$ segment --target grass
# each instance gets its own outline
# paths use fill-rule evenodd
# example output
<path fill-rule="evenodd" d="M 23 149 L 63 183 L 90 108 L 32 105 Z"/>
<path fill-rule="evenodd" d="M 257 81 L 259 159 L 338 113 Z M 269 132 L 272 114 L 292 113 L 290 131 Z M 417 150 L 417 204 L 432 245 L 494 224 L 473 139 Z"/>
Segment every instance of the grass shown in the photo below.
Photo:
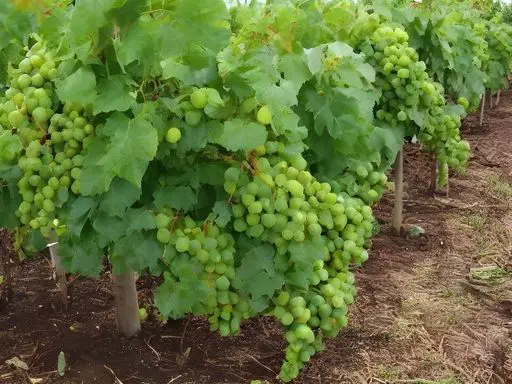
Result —
<path fill-rule="evenodd" d="M 479 230 L 483 229 L 486 223 L 486 218 L 480 215 L 474 214 L 476 215 L 472 215 L 464 216 L 461 218 L 461 222 L 466 225 L 468 225 L 474 229 Z"/>
<path fill-rule="evenodd" d="M 474 279 L 478 280 L 485 281 L 491 284 L 498 284 L 502 282 L 504 278 L 508 277 L 512 272 L 511 270 L 497 266 L 490 266 L 477 268 L 472 269 L 471 274 Z"/>
<path fill-rule="evenodd" d="M 379 365 L 377 373 L 377 377 L 380 379 L 386 380 L 390 380 L 390 381 L 399 379 L 401 376 L 401 374 L 398 368 L 381 365 Z"/>
<path fill-rule="evenodd" d="M 420 378 L 410 379 L 403 379 L 403 375 L 398 367 L 381 365 L 377 368 L 376 376 L 378 379 L 390 384 L 397 383 L 420 384 L 459 384 L 461 383 L 457 377 L 453 375 L 442 379 L 432 380 Z"/>
<path fill-rule="evenodd" d="M 512 198 L 512 187 L 506 178 L 503 174 L 495 174 L 495 173 L 488 176 L 486 181 L 487 185 L 488 191 L 492 196 L 502 199 L 508 199 Z"/>

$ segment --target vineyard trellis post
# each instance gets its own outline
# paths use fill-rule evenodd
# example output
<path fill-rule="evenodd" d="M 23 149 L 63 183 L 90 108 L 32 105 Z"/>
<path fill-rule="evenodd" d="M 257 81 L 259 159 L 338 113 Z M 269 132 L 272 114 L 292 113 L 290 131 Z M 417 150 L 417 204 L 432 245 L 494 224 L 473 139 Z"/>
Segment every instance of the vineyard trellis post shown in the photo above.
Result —
<path fill-rule="evenodd" d="M 12 287 L 11 260 L 11 235 L 8 230 L 4 229 L 0 229 L 0 260 L 2 264 L 1 275 L 4 281 L 0 285 L 0 304 L 4 303 L 6 304 L 10 302 L 13 294 Z"/>
<path fill-rule="evenodd" d="M 484 92 L 481 99 L 480 116 L 479 122 L 479 126 L 482 127 L 483 125 L 484 111 L 486 100 L 486 92 Z"/>
<path fill-rule="evenodd" d="M 62 265 L 60 257 L 58 251 L 58 240 L 57 236 L 54 231 L 50 238 L 50 242 L 48 246 L 50 252 L 53 272 L 53 277 L 56 283 L 58 289 L 59 297 L 59 301 L 64 311 L 68 311 L 68 295 L 67 276 L 64 268 Z"/>
<path fill-rule="evenodd" d="M 403 147 L 398 153 L 396 159 L 394 167 L 395 179 L 395 194 L 393 214 L 392 223 L 394 230 L 399 235 L 401 232 L 403 217 Z"/>
<path fill-rule="evenodd" d="M 136 276 L 134 270 L 128 270 L 120 274 L 112 274 L 112 282 L 115 299 L 116 309 L 116 314 L 118 330 L 123 336 L 130 337 L 134 336 L 141 331 L 141 326 L 139 316 L 139 310 L 136 286 Z"/>

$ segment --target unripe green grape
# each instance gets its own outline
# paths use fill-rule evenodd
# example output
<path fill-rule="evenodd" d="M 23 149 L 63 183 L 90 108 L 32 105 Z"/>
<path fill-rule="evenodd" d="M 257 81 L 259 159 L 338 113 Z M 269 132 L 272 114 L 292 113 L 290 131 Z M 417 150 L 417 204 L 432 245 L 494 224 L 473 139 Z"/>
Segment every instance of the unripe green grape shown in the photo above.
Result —
<path fill-rule="evenodd" d="M 71 159 L 72 158 L 67 158 L 63 160 L 61 164 L 65 171 L 66 170 L 71 170 L 73 167 L 73 163 Z"/>
<path fill-rule="evenodd" d="M 160 229 L 165 228 L 170 224 L 171 220 L 172 219 L 168 216 L 164 214 L 160 213 L 155 218 L 155 223 L 157 228 Z"/>
<path fill-rule="evenodd" d="M 255 202 L 255 196 L 251 194 L 246 194 L 248 193 L 244 194 L 243 194 L 241 198 L 242 203 L 247 207 L 251 205 L 251 204 Z"/>
<path fill-rule="evenodd" d="M 191 95 L 190 99 L 191 103 L 194 107 L 198 109 L 202 109 L 206 106 L 208 102 L 207 95 L 205 89 L 196 89 Z"/>
<path fill-rule="evenodd" d="M 262 203 L 259 201 L 255 201 L 248 206 L 248 212 L 251 214 L 258 214 L 262 212 L 263 206 L 262 208 Z"/>
<path fill-rule="evenodd" d="M 263 106 L 258 110 L 257 115 L 257 120 L 260 124 L 264 125 L 268 125 L 271 124 L 272 120 L 272 112 L 271 112 L 269 107 L 267 106 Z"/>
<path fill-rule="evenodd" d="M 22 113 L 17 110 L 13 110 L 15 111 L 11 111 L 8 115 L 9 122 L 13 127 L 17 127 L 22 123 L 25 118 Z"/>
<path fill-rule="evenodd" d="M 231 194 L 235 193 L 237 186 L 235 182 L 225 181 L 224 184 L 224 190 L 227 192 L 225 193 Z"/>
<path fill-rule="evenodd" d="M 282 316 L 280 320 L 282 325 L 287 326 L 291 325 L 293 323 L 294 319 L 292 314 L 288 312 Z"/>
<path fill-rule="evenodd" d="M 166 141 L 173 144 L 178 142 L 180 140 L 181 136 L 181 132 L 178 128 L 174 127 L 173 127 L 169 129 L 166 134 Z"/>
<path fill-rule="evenodd" d="M 45 199 L 43 202 L 42 207 L 46 212 L 50 213 L 54 211 L 55 209 L 54 202 L 49 199 Z"/>
<path fill-rule="evenodd" d="M 247 229 L 247 225 L 246 221 L 240 218 L 237 218 L 233 223 L 233 228 L 234 228 L 236 232 L 243 232 Z"/>
<path fill-rule="evenodd" d="M 36 122 L 40 124 L 45 122 L 48 118 L 48 114 L 46 109 L 42 107 L 38 107 L 34 109 L 32 113 L 32 116 Z"/>
<path fill-rule="evenodd" d="M 207 250 L 211 251 L 216 249 L 218 244 L 218 243 L 216 239 L 211 237 L 208 237 L 204 239 L 203 244 L 204 248 Z M 219 260 L 217 261 L 220 261 L 220 257 Z"/>
<path fill-rule="evenodd" d="M 71 180 L 69 176 L 65 175 L 64 175 L 60 177 L 59 181 L 61 186 L 65 187 L 69 187 L 71 183 Z"/>
<path fill-rule="evenodd" d="M 180 252 L 187 252 L 189 248 L 190 242 L 189 238 L 187 237 L 180 237 L 177 241 L 175 246 L 177 251 Z"/>
<path fill-rule="evenodd" d="M 80 179 L 81 175 L 81 169 L 79 168 L 72 168 L 70 174 L 72 178 L 76 180 Z"/>
<path fill-rule="evenodd" d="M 41 193 L 42 191 L 43 196 L 48 199 L 51 199 L 55 197 L 55 191 L 51 186 L 47 185 L 48 186 L 43 187 Z"/>
<path fill-rule="evenodd" d="M 80 182 L 79 180 L 75 180 L 71 185 L 71 190 L 74 194 L 79 195 L 80 193 Z"/>
<path fill-rule="evenodd" d="M 293 239 L 294 235 L 294 232 L 291 230 L 287 228 L 286 228 L 282 231 L 281 235 L 283 238 L 284 239 L 288 241 Z"/>
<path fill-rule="evenodd" d="M 193 127 L 193 126 L 197 126 L 200 122 L 202 117 L 202 113 L 200 111 L 196 111 L 192 110 L 194 111 L 187 111 L 185 114 L 185 120 L 187 124 Z"/>
<path fill-rule="evenodd" d="M 263 214 L 261 218 L 261 223 L 267 228 L 271 228 L 276 224 L 277 220 L 276 216 L 273 214 Z"/>

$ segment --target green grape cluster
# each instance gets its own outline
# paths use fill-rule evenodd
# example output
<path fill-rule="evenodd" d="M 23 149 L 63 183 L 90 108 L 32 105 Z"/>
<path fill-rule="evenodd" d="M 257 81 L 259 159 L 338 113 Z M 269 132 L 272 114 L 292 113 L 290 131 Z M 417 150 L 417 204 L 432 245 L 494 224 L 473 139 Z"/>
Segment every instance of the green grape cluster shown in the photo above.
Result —
<path fill-rule="evenodd" d="M 224 107 L 224 101 L 218 91 L 213 88 L 196 88 L 181 95 L 181 101 L 178 105 L 179 110 L 177 110 L 177 114 L 182 117 L 184 121 L 188 126 L 193 127 L 197 126 L 202 122 L 206 120 L 210 115 L 214 117 L 219 117 L 216 113 L 220 107 Z"/>
<path fill-rule="evenodd" d="M 6 129 L 10 129 L 20 140 L 24 149 L 18 160 L 18 165 L 22 172 L 18 185 L 22 200 L 16 213 L 22 224 L 34 229 L 39 229 L 44 236 L 49 236 L 51 229 L 55 227 L 56 219 L 55 210 L 69 198 L 69 189 L 77 196 L 80 192 L 80 180 L 83 161 L 82 150 L 95 131 L 82 114 L 81 107 L 68 104 L 63 107 L 63 113 L 54 113 L 61 106 L 55 94 L 53 81 L 57 75 L 56 63 L 41 41 L 31 47 L 16 68 L 11 68 L 9 72 L 9 85 L 0 108 L 0 124 Z"/>
<path fill-rule="evenodd" d="M 468 142 L 461 139 L 460 131 L 461 123 L 460 115 L 449 111 L 445 106 L 436 106 L 429 109 L 425 116 L 424 125 L 419 129 L 418 138 L 426 148 L 431 151 L 435 152 L 441 162 L 447 162 L 450 167 L 459 170 L 463 169 L 466 165 L 469 159 L 470 153 L 470 146 Z"/>
<path fill-rule="evenodd" d="M 302 243 L 306 240 L 321 237 L 324 232 L 331 231 L 338 236 L 350 228 L 349 221 L 369 230 L 364 230 L 356 238 L 359 246 L 363 246 L 366 234 L 372 234 L 371 210 L 364 216 L 332 192 L 330 184 L 318 182 L 305 168 L 307 162 L 301 157 L 296 158 L 295 166 L 289 165 L 285 160 L 271 159 L 274 165 L 265 157 L 257 159 L 258 174 L 251 179 L 237 167 L 228 168 L 225 174 L 225 188 L 228 193 L 232 193 L 233 185 L 236 185 L 237 192 L 236 199 L 237 203 L 232 205 L 233 214 L 235 218 L 233 225 L 235 231 L 244 233 L 249 237 L 258 238 L 275 245 L 279 253 L 286 253 L 290 242 Z M 365 261 L 362 250 L 354 255 L 354 262 L 359 263 Z"/>
<path fill-rule="evenodd" d="M 233 227 L 235 231 L 274 245 L 285 270 L 294 268 L 290 249 L 293 244 L 300 244 L 306 241 L 320 241 L 324 249 L 323 259 L 315 261 L 311 272 L 307 277 L 310 288 L 306 293 L 290 284 L 287 290 L 279 292 L 273 300 L 274 308 L 272 312 L 287 330 L 286 360 L 282 366 L 281 377 L 284 381 L 289 381 L 298 375 L 299 371 L 312 355 L 322 349 L 322 336 L 333 337 L 347 324 L 348 305 L 353 302 L 355 292 L 353 276 L 348 270 L 350 264 L 361 264 L 368 259 L 367 247 L 373 230 L 373 211 L 362 200 L 334 193 L 329 183 L 321 183 L 307 171 L 305 159 L 298 155 L 291 158 L 289 163 L 280 156 L 258 157 L 251 167 L 251 172 L 243 172 L 241 167 L 232 167 L 226 170 L 224 188 L 232 199 Z"/>
<path fill-rule="evenodd" d="M 157 230 L 156 237 L 159 242 L 166 245 L 166 256 L 169 262 L 179 256 L 198 261 L 202 268 L 200 272 L 200 278 L 211 290 L 210 294 L 203 301 L 204 313 L 208 314 L 211 330 L 218 330 L 222 336 L 239 334 L 241 321 L 250 317 L 248 302 L 241 297 L 231 285 L 235 276 L 235 257 L 234 238 L 228 233 L 222 232 L 219 227 L 213 224 L 207 224 L 201 225 L 189 217 L 182 218 L 173 214 L 160 212 L 155 217 Z M 174 278 L 179 279 L 179 274 Z"/>
<path fill-rule="evenodd" d="M 57 74 L 56 64 L 52 57 L 51 52 L 47 51 L 43 43 L 38 42 L 28 50 L 25 58 L 19 63 L 17 68 L 12 68 L 9 73 L 9 87 L 5 93 L 5 100 L 0 106 L 0 124 L 5 128 L 17 129 L 16 130 L 25 147 L 33 140 L 40 140 L 45 137 L 48 121 L 52 115 L 56 104 L 55 99 L 53 80 Z"/>
<path fill-rule="evenodd" d="M 336 193 L 346 192 L 349 196 L 361 198 L 367 204 L 372 204 L 380 200 L 386 189 L 388 178 L 386 174 L 380 170 L 378 165 L 372 162 L 354 161 L 342 171 L 340 175 L 330 182 L 333 187 L 333 191 Z"/>
<path fill-rule="evenodd" d="M 383 92 L 376 115 L 378 120 L 384 121 L 393 126 L 402 123 L 406 124 L 413 121 L 418 127 L 417 136 L 424 149 L 434 152 L 440 158 L 447 159 L 450 166 L 459 170 L 465 166 L 469 157 L 469 144 L 461 140 L 460 133 L 460 115 L 446 108 L 443 87 L 438 83 L 433 82 L 427 73 L 425 63 L 419 60 L 417 52 L 412 48 L 408 46 L 408 34 L 402 29 L 381 25 L 374 30 L 369 40 L 360 44 L 360 50 L 370 57 L 370 61 L 378 70 L 379 75 L 375 83 L 382 88 Z M 469 109 L 469 101 L 462 96 L 457 102 L 465 108 Z M 374 196 L 373 191 L 370 197 L 363 189 L 362 199 L 369 202 L 368 198 Z M 349 194 L 353 193 L 349 188 Z"/>
<path fill-rule="evenodd" d="M 54 172 L 56 176 L 63 177 L 66 185 L 69 178 L 71 184 L 70 189 L 76 195 L 80 195 L 80 186 L 81 170 L 84 161 L 83 152 L 91 141 L 95 131 L 94 127 L 85 116 L 81 106 L 68 103 L 64 105 L 62 113 L 57 113 L 52 116 L 50 126 L 48 130 L 55 154 L 54 159 L 57 164 L 54 168 Z"/>
<path fill-rule="evenodd" d="M 281 291 L 273 300 L 275 304 L 274 314 L 287 329 L 286 336 L 288 343 L 285 353 L 286 359 L 281 370 L 281 378 L 285 381 L 289 381 L 295 377 L 311 356 L 323 349 L 323 337 L 336 337 L 341 329 L 348 324 L 348 306 L 353 302 L 356 291 L 354 275 L 348 271 L 339 272 L 333 277 L 328 277 L 328 273 L 323 267 L 323 261 L 316 261 L 315 266 L 315 271 L 326 271 L 322 275 L 323 281 L 317 285 L 315 291 L 311 290 L 303 295 L 296 294 L 292 297 L 288 291 Z M 316 328 L 322 331 L 315 334 Z"/>
<path fill-rule="evenodd" d="M 420 61 L 418 55 L 414 49 L 408 46 L 408 35 L 402 28 L 393 28 L 386 26 L 379 26 L 372 34 L 367 44 L 361 44 L 361 50 L 369 57 L 370 63 L 377 68 L 380 75 L 376 80 L 376 84 L 383 90 L 383 96 L 380 101 L 376 115 L 378 119 L 394 125 L 411 120 L 416 106 L 418 105 L 424 88 L 429 87 L 425 63 Z"/>
<path fill-rule="evenodd" d="M 80 186 L 81 170 L 84 159 L 82 153 L 85 144 L 94 132 L 94 128 L 81 114 L 81 108 L 72 104 L 65 105 L 61 114 L 54 114 L 51 118 L 48 132 L 51 138 L 42 144 L 37 140 L 31 141 L 25 151 L 24 155 L 20 157 L 18 164 L 23 173 L 18 185 L 23 200 L 18 209 L 17 214 L 22 224 L 29 225 L 33 229 L 40 229 L 44 236 L 49 235 L 50 231 L 54 226 L 55 208 L 66 201 L 69 195 L 69 191 L 76 195 L 80 195 Z"/>

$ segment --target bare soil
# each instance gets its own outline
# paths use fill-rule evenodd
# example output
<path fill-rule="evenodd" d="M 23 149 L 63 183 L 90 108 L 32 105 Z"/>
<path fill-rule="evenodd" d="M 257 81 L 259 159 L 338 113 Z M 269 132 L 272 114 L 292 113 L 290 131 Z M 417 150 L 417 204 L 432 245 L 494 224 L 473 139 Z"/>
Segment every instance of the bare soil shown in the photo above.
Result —
<path fill-rule="evenodd" d="M 464 135 L 472 143 L 473 155 L 469 168 L 464 175 L 450 175 L 450 196 L 432 196 L 428 194 L 431 158 L 413 145 L 407 146 L 405 157 L 405 235 L 400 237 L 391 234 L 390 225 L 393 196 L 389 192 L 374 210 L 381 223 L 381 233 L 375 238 L 370 260 L 357 272 L 358 297 L 352 308 L 350 325 L 336 338 L 327 342 L 326 349 L 311 360 L 295 383 L 323 383 L 510 384 L 512 378 L 512 97 L 504 94 L 501 105 L 488 113 L 483 129 L 478 126 L 478 118 L 472 115 L 464 122 Z M 163 324 L 151 317 L 144 324 L 144 331 L 139 337 L 129 340 L 121 339 L 115 332 L 114 302 L 107 273 L 98 281 L 79 278 L 73 282 L 73 301 L 70 314 L 65 315 L 59 310 L 49 260 L 42 256 L 35 260 L 11 263 L 13 298 L 0 309 L 0 383 L 121 384 L 249 383 L 254 378 L 274 384 L 283 356 L 282 331 L 272 319 L 254 319 L 244 324 L 241 336 L 224 339 L 210 332 L 205 319 L 193 318 Z M 141 303 L 149 308 L 154 281 L 142 278 L 138 286 Z M 57 375 L 57 356 L 63 350 L 68 364 L 65 377 Z M 28 365 L 28 372 L 3 362 L 16 356 Z M 406 231 L 414 226 L 423 227 L 425 234 L 419 237 L 409 237 Z"/>

